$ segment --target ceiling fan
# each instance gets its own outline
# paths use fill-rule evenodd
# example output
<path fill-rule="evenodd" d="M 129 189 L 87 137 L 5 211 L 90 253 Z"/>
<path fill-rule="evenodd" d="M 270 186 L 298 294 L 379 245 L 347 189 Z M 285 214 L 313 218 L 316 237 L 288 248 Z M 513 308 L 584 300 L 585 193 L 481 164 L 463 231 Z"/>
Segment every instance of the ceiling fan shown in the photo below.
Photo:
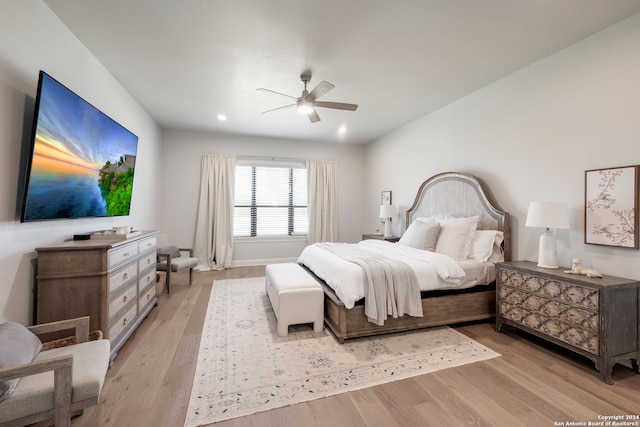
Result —
<path fill-rule="evenodd" d="M 335 87 L 333 84 L 325 81 L 320 82 L 311 92 L 308 91 L 307 86 L 311 79 L 311 73 L 301 73 L 300 78 L 304 85 L 304 88 L 301 97 L 296 97 L 292 96 L 264 88 L 258 88 L 257 90 L 269 92 L 284 96 L 296 100 L 295 103 L 279 107 L 262 112 L 266 113 L 290 107 L 296 106 L 299 112 L 307 115 L 310 121 L 314 123 L 321 120 L 315 109 L 317 107 L 353 111 L 357 109 L 358 105 L 354 104 L 335 102 L 326 102 L 316 100 L 327 93 Z"/>

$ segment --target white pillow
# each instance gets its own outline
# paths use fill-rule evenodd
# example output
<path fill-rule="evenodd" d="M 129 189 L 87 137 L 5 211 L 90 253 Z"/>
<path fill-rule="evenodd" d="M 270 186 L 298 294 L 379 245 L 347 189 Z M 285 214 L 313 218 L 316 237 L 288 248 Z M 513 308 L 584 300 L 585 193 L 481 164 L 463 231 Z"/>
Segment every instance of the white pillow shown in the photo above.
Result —
<path fill-rule="evenodd" d="M 504 233 L 501 231 L 496 231 L 495 240 L 492 250 L 492 253 L 489 258 L 489 261 L 495 263 L 504 261 L 504 253 L 502 248 L 502 244 L 504 239 Z"/>
<path fill-rule="evenodd" d="M 436 222 L 426 222 L 421 220 L 417 220 L 410 224 L 410 225 L 401 238 L 397 243 L 407 246 L 430 251 L 434 251 L 440 229 L 440 225 Z"/>
<path fill-rule="evenodd" d="M 42 345 L 38 337 L 25 327 L 17 323 L 11 322 L 0 323 L 0 369 L 8 368 L 24 364 L 29 363 L 34 359 L 41 349 Z M 0 402 L 10 396 L 18 385 L 20 378 L 16 378 L 0 382 Z"/>
<path fill-rule="evenodd" d="M 473 237 L 468 258 L 484 262 L 488 260 L 492 253 L 496 237 L 497 230 L 476 230 Z"/>
<path fill-rule="evenodd" d="M 476 229 L 479 216 L 472 217 L 444 219 L 440 221 L 440 231 L 437 242 L 435 252 L 447 255 L 456 260 L 463 260 L 467 259 L 471 246 L 471 242 Z"/>

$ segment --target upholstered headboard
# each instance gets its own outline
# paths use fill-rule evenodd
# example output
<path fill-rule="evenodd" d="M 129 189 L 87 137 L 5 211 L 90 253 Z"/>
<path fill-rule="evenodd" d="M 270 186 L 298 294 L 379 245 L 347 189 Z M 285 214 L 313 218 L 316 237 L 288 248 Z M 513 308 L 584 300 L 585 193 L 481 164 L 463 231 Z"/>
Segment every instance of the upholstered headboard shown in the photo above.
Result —
<path fill-rule="evenodd" d="M 479 219 L 477 229 L 490 230 L 501 230 L 504 234 L 504 258 L 508 261 L 511 257 L 509 214 L 501 210 L 494 202 L 490 200 L 484 186 L 479 179 L 469 174 L 454 172 L 446 172 L 431 177 L 420 186 L 413 204 L 406 212 L 406 222 L 407 226 L 418 217 L 426 217 L 438 215 L 450 215 L 454 217 L 468 217 L 478 215 Z"/>

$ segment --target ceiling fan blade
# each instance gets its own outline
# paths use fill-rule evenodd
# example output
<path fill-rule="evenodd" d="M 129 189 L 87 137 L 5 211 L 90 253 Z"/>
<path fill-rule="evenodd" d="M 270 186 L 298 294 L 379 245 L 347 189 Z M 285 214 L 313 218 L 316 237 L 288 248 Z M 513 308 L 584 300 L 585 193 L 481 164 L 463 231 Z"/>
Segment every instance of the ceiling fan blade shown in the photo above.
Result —
<path fill-rule="evenodd" d="M 329 102 L 315 101 L 314 104 L 315 107 L 329 108 L 336 109 L 353 111 L 357 110 L 358 106 L 357 104 L 342 103 L 336 102 Z"/>
<path fill-rule="evenodd" d="M 296 106 L 296 104 L 290 104 L 283 106 L 272 109 L 265 111 L 262 112 L 262 114 L 267 113 L 278 110 L 291 107 L 294 106 Z"/>
<path fill-rule="evenodd" d="M 308 113 L 309 120 L 312 122 L 310 123 L 315 123 L 321 120 L 318 114 L 314 109 L 309 115 Z"/>
<path fill-rule="evenodd" d="M 297 99 L 297 98 L 286 94 L 274 91 L 269 89 L 263 88 L 257 88 L 256 90 L 269 92 L 272 93 L 287 97 L 293 99 Z"/>
<path fill-rule="evenodd" d="M 324 81 L 321 81 L 309 94 L 309 96 L 314 100 L 319 98 L 327 93 L 335 87 L 334 85 L 328 82 Z"/>

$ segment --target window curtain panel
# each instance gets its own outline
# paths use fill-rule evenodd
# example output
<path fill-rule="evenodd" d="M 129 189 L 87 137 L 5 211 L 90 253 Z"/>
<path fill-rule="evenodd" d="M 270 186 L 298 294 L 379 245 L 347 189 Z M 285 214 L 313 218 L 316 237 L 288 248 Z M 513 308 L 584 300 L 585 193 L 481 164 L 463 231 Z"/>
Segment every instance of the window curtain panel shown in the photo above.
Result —
<path fill-rule="evenodd" d="M 194 256 L 198 258 L 199 264 L 196 270 L 203 271 L 231 268 L 234 242 L 233 233 L 234 200 L 236 156 L 204 154 L 201 161 L 201 176 L 200 193 L 196 225 L 196 232 L 194 246 Z"/>
<path fill-rule="evenodd" d="M 307 162 L 308 184 L 308 200 L 309 222 L 308 244 L 320 242 L 333 242 L 338 240 L 337 197 L 337 162 L 333 161 L 320 161 L 312 160 Z"/>

